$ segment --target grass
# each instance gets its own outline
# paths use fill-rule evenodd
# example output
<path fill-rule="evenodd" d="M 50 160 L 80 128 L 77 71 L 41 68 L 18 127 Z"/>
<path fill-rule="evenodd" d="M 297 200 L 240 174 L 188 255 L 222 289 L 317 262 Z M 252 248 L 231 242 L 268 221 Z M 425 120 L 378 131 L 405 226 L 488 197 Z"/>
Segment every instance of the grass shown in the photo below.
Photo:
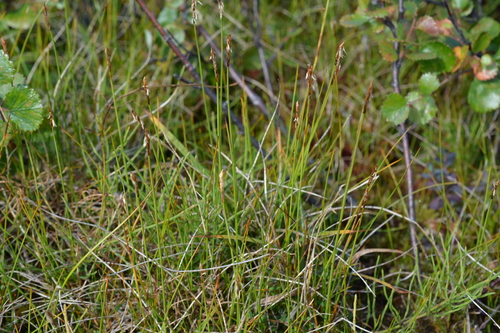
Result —
<path fill-rule="evenodd" d="M 291 134 L 281 134 L 275 122 L 262 116 L 242 89 L 230 80 L 224 57 L 217 58 L 219 82 L 215 78 L 208 45 L 191 24 L 190 8 L 174 22 L 185 31 L 184 51 L 192 54 L 190 60 L 217 95 L 218 103 L 210 102 L 200 87 L 177 81 L 173 74 L 192 79 L 133 1 L 108 1 L 64 2 L 64 9 L 49 9 L 50 31 L 45 27 L 42 7 L 33 7 L 39 15 L 30 29 L 3 31 L 12 60 L 44 98 L 44 105 L 53 109 L 56 128 L 47 122 L 35 133 L 17 133 L 9 145 L 0 152 L 0 261 L 0 332 L 492 332 L 499 332 L 498 269 L 498 200 L 491 187 L 500 178 L 497 158 L 499 139 L 496 135 L 498 113 L 474 114 L 465 102 L 469 76 L 455 78 L 436 93 L 440 113 L 430 125 L 412 130 L 418 220 L 412 222 L 407 217 L 405 173 L 399 132 L 381 117 L 379 106 L 390 90 L 390 65 L 381 61 L 373 41 L 357 30 L 346 30 L 336 23 L 342 15 L 353 11 L 345 1 L 261 1 L 262 43 L 270 65 L 273 93 L 266 88 L 249 20 L 251 10 L 238 3 L 226 2 L 222 19 L 214 2 L 203 2 L 197 19 L 225 51 L 227 34 L 232 36 L 231 64 L 246 75 L 245 81 L 264 98 L 271 116 L 281 115 Z M 409 239 L 409 223 L 416 224 L 421 268 L 415 267 Z M 223 102 L 241 118 L 246 130 L 243 136 L 223 114 Z M 403 83 L 417 83 L 415 67 L 403 67 Z M 347 52 L 336 75 L 336 51 L 343 40 Z M 265 159 L 251 145 L 253 135 L 270 155 Z M 374 94 L 364 114 L 363 107 L 370 82 Z M 307 64 L 314 64 L 314 79 L 306 80 Z M 161 11 L 160 2 L 149 2 L 154 13 Z M 142 87 L 144 76 L 150 91 L 149 101 Z M 132 112 L 142 119 L 143 127 Z"/>

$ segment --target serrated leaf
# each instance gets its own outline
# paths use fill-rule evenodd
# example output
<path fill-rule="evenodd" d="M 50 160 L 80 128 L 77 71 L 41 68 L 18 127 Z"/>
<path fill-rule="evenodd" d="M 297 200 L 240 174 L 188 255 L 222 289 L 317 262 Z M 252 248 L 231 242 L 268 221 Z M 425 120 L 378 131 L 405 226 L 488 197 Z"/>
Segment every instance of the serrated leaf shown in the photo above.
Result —
<path fill-rule="evenodd" d="M 424 16 L 420 18 L 419 18 L 416 24 L 416 28 L 427 33 L 428 34 L 432 36 L 436 36 L 439 35 L 439 31 L 440 32 L 435 20 L 432 17 L 428 16 Z"/>
<path fill-rule="evenodd" d="M 39 95 L 33 89 L 25 87 L 15 87 L 9 91 L 5 97 L 4 103 L 2 107 L 6 110 L 7 117 L 21 129 L 27 131 L 33 131 L 37 129 L 43 120 L 42 111 L 43 113 L 43 107 Z"/>
<path fill-rule="evenodd" d="M 395 62 L 398 58 L 398 56 L 396 52 L 392 43 L 385 41 L 381 41 L 379 44 L 379 51 L 384 59 L 385 60 L 391 62 Z"/>
<path fill-rule="evenodd" d="M 421 76 L 421 77 L 419 81 L 419 87 L 421 92 L 425 95 L 429 95 L 439 88 L 439 81 L 435 73 L 426 73 Z"/>
<path fill-rule="evenodd" d="M 437 53 L 435 52 L 417 52 L 415 53 L 411 53 L 405 54 L 406 57 L 411 60 L 416 61 L 429 60 L 438 58 L 437 57 Z"/>
<path fill-rule="evenodd" d="M 401 95 L 396 93 L 391 93 L 393 94 L 388 95 L 381 108 L 383 116 L 389 121 L 397 125 L 401 124 L 408 118 L 409 114 L 409 107 L 407 106 L 407 102 L 405 98 Z"/>
<path fill-rule="evenodd" d="M 500 34 L 500 23 L 490 17 L 483 17 L 471 28 L 469 32 L 470 36 L 473 36 L 478 35 L 484 32 L 487 32 L 490 36 L 492 40 Z"/>
<path fill-rule="evenodd" d="M 479 112 L 487 112 L 495 110 L 500 107 L 500 80 L 494 80 L 485 82 L 475 79 L 471 84 L 469 88 L 468 95 L 468 102 L 474 111 Z"/>
<path fill-rule="evenodd" d="M 371 19 L 367 16 L 359 13 L 356 13 L 352 14 L 343 16 L 340 20 L 340 24 L 345 27 L 356 27 L 361 25 L 369 21 Z"/>
<path fill-rule="evenodd" d="M 432 96 L 419 94 L 418 92 L 410 92 L 406 98 L 411 107 L 410 111 L 409 118 L 412 122 L 422 125 L 424 125 L 428 123 L 435 117 L 438 110 L 434 99 Z"/>
<path fill-rule="evenodd" d="M 486 48 L 490 45 L 491 41 L 491 36 L 486 32 L 481 32 L 475 39 L 472 44 L 472 50 L 475 54 L 476 53 L 486 50 Z"/>
<path fill-rule="evenodd" d="M 7 84 L 12 82 L 15 69 L 13 64 L 9 59 L 9 57 L 5 54 L 3 50 L 0 50 L 0 85 L 2 85 Z"/>
<path fill-rule="evenodd" d="M 425 53 L 430 52 L 428 53 L 435 52 L 438 58 L 431 60 L 424 60 L 420 62 L 421 66 L 423 72 L 439 73 L 446 72 L 450 72 L 453 68 L 456 62 L 456 58 L 454 52 L 450 47 L 443 43 L 436 41 L 428 43 L 423 47 L 421 51 Z"/>

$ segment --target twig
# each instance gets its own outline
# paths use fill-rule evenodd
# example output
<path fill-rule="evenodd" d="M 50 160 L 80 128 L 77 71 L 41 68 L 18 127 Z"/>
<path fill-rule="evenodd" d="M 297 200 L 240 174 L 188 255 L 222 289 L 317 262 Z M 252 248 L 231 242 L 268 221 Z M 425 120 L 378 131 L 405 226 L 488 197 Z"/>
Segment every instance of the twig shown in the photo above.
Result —
<path fill-rule="evenodd" d="M 195 81 L 200 84 L 203 84 L 200 76 L 194 67 L 184 55 L 177 46 L 175 42 L 168 32 L 160 25 L 156 18 L 146 5 L 143 0 L 136 0 L 146 15 L 161 35 L 164 40 L 183 64 L 193 77 Z M 240 134 L 245 134 L 245 128 L 240 119 L 231 111 L 228 112 L 227 105 L 222 105 L 222 109 L 226 116 L 230 115 L 232 123 L 238 128 Z M 267 154 L 258 141 L 254 137 L 250 135 L 251 143 L 261 154 L 265 158 Z M 217 103 L 217 95 L 213 90 L 206 86 L 205 85 L 204 91 L 213 102 Z"/>
<path fill-rule="evenodd" d="M 408 212 L 410 220 L 416 220 L 416 216 L 414 196 L 413 170 L 412 167 L 412 156 L 409 142 L 408 133 L 409 130 L 404 122 L 398 127 L 402 136 L 403 152 L 406 169 L 406 178 L 408 190 Z M 394 43 L 394 48 L 399 58 L 392 64 L 392 85 L 395 93 L 401 94 L 400 82 L 399 80 L 400 68 L 402 63 L 401 50 L 401 45 L 398 41 L 397 31 L 392 21 L 387 17 L 382 21 L 391 31 L 392 34 L 396 41 Z M 410 230 L 410 240 L 413 250 L 413 252 L 417 269 L 420 271 L 418 256 L 418 240 L 416 234 L 416 230 L 414 225 L 410 224 L 409 226 Z M 398 0 L 398 21 L 403 20 L 405 10 L 403 0 Z"/>
<path fill-rule="evenodd" d="M 466 39 L 462 31 L 458 25 L 454 17 L 450 7 L 447 0 L 442 0 L 442 3 L 443 5 L 446 9 L 449 18 L 458 34 L 459 34 L 462 44 L 471 46 L 471 42 Z"/>

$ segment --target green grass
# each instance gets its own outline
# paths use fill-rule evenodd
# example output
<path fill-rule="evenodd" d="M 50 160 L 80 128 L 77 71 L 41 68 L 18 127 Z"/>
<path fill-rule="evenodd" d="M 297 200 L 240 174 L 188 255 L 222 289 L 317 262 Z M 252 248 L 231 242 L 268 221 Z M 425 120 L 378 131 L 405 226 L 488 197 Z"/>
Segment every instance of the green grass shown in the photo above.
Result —
<path fill-rule="evenodd" d="M 224 50 L 228 33 L 233 39 L 232 65 L 247 76 L 245 82 L 265 99 L 270 114 L 280 114 L 292 134 L 281 134 L 276 124 L 259 113 L 242 89 L 229 78 L 223 59 L 217 58 L 220 79 L 217 83 L 205 39 L 191 26 L 190 8 L 175 21 L 186 32 L 185 49 L 204 79 L 217 92 L 218 102 L 212 104 L 199 87 L 177 81 L 173 74 L 192 79 L 133 1 L 66 2 L 63 10 L 49 9 L 50 32 L 46 28 L 41 7 L 34 7 L 39 16 L 30 29 L 3 31 L 12 61 L 44 98 L 44 105 L 52 108 L 57 127 L 51 128 L 47 120 L 36 133 L 17 133 L 0 155 L 0 297 L 0 332 L 474 332 L 499 332 L 498 195 L 492 195 L 492 185 L 499 179 L 498 158 L 497 113 L 474 114 L 466 103 L 465 91 L 470 77 L 457 77 L 435 93 L 440 111 L 434 122 L 411 131 L 417 207 L 417 221 L 407 219 L 405 172 L 399 132 L 382 118 L 379 105 L 390 91 L 390 65 L 381 60 L 374 43 L 360 31 L 339 27 L 338 18 L 352 10 L 345 1 L 261 1 L 262 42 L 270 67 L 274 98 L 267 93 L 250 22 L 240 3 L 225 2 L 225 14 L 221 20 L 215 2 L 203 2 L 198 20 Z M 409 239 L 409 223 L 415 223 L 420 244 L 420 275 L 415 263 Z M 222 102 L 242 119 L 246 132 L 242 136 L 223 114 Z M 346 51 L 339 74 L 335 76 L 335 53 L 343 40 Z M 418 82 L 415 67 L 403 68 L 402 84 Z M 253 135 L 271 155 L 266 160 L 250 144 Z M 132 110 L 141 117 L 150 139 L 150 152 L 143 144 L 146 133 L 132 115 Z M 374 93 L 366 114 L 361 113 L 370 82 Z M 311 88 L 305 78 L 308 64 L 316 64 Z M 150 103 L 141 88 L 145 77 L 150 90 Z M 160 2 L 149 2 L 153 13 L 160 12 Z M 154 36 L 149 46 L 146 35 Z"/>

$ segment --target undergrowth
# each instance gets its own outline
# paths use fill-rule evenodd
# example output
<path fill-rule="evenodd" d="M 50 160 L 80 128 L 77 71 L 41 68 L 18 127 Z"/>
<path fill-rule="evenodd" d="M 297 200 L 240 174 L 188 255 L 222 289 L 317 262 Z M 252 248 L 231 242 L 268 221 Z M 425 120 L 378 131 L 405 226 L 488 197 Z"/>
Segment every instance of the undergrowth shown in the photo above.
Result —
<path fill-rule="evenodd" d="M 187 82 L 192 78 L 133 1 L 106 1 L 64 2 L 64 8 L 49 10 L 50 31 L 44 22 L 43 6 L 35 7 L 37 18 L 28 30 L 14 29 L 3 32 L 12 61 L 42 96 L 45 107 L 52 110 L 56 128 L 46 121 L 38 132 L 16 134 L 0 154 L 0 261 L 0 332 L 499 332 L 498 199 L 492 188 L 498 178 L 498 113 L 473 114 L 463 96 L 463 83 L 471 80 L 466 75 L 454 78 L 435 95 L 441 113 L 427 126 L 410 129 L 415 172 L 417 221 L 407 218 L 405 173 L 399 132 L 382 118 L 378 107 L 390 90 L 390 67 L 380 59 L 372 41 L 361 33 L 339 27 L 338 18 L 351 10 L 347 1 L 260 1 L 261 43 L 269 67 L 272 92 L 264 82 L 262 62 L 254 42 L 256 19 L 250 1 L 226 2 L 221 19 L 216 1 L 197 6 L 197 24 L 205 27 L 224 54 L 216 58 L 217 74 L 210 58 L 210 46 L 192 23 L 191 7 L 173 8 L 178 16 L 172 24 L 185 33 L 181 48 L 208 85 Z M 245 77 L 244 82 L 265 100 L 269 118 L 253 106 L 247 93 L 230 78 L 225 52 L 231 34 L 230 64 Z M 408 232 L 410 223 L 416 226 L 419 243 L 419 265 L 415 265 Z M 223 114 L 225 106 L 242 120 L 244 134 L 233 125 L 236 120 Z M 217 102 L 211 102 L 204 92 L 207 87 L 217 92 Z M 162 10 L 161 2 L 149 2 L 154 14 Z M 413 68 L 402 68 L 403 76 L 418 75 Z M 265 151 L 260 152 L 251 144 L 254 137 Z M 280 118 L 289 130 L 279 131 Z"/>

